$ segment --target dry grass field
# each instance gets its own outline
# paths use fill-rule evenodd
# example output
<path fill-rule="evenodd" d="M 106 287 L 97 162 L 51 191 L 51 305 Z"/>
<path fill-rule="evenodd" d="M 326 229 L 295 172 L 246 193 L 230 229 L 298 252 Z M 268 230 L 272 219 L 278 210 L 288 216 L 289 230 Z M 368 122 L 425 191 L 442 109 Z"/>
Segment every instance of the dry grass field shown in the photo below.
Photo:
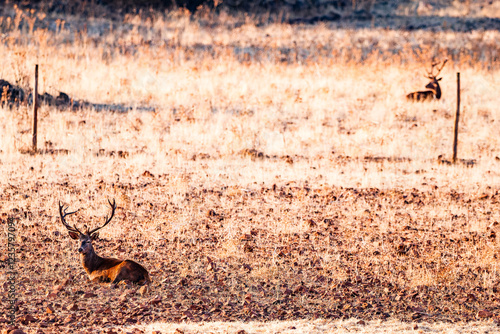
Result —
<path fill-rule="evenodd" d="M 368 27 L 331 22 L 311 25 L 261 24 L 256 18 L 199 12 L 194 20 L 182 11 L 129 15 L 116 19 L 50 15 L 4 7 L 0 23 L 1 78 L 26 88 L 33 86 L 33 65 L 40 64 L 40 91 L 56 95 L 61 91 L 75 99 L 133 107 L 128 113 L 40 106 L 38 154 L 31 154 L 31 106 L 2 104 L 0 111 L 0 214 L 2 233 L 0 251 L 2 292 L 0 326 L 9 326 L 8 241 L 9 218 L 14 218 L 16 247 L 15 277 L 17 325 L 28 333 L 149 333 L 258 332 L 386 332 L 387 327 L 395 332 L 495 332 L 500 318 L 500 191 L 500 29 L 479 29 L 463 32 L 442 27 L 410 30 Z M 146 289 L 128 285 L 109 286 L 90 283 L 78 259 L 77 242 L 70 239 L 59 219 L 58 200 L 80 211 L 67 220 L 80 226 L 102 224 L 108 211 L 107 198 L 116 198 L 117 214 L 94 245 L 99 255 L 135 259 L 149 270 L 153 283 Z M 405 94 L 423 89 L 428 80 L 423 76 L 433 60 L 449 59 L 441 74 L 442 99 L 427 103 L 409 103 Z M 458 164 L 450 166 L 456 98 L 456 71 L 461 73 L 462 96 Z M 139 111 L 141 107 L 154 107 L 154 112 Z M 498 8 L 487 15 L 500 17 Z"/>

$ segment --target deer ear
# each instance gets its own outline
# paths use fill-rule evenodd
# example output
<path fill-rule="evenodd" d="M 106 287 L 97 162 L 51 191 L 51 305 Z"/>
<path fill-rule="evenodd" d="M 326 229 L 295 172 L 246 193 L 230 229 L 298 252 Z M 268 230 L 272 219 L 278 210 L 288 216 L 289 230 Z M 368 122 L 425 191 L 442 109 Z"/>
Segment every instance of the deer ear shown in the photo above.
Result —
<path fill-rule="evenodd" d="M 99 232 L 94 232 L 96 233 L 93 233 L 90 237 L 92 241 L 97 239 L 99 235 Z"/>
<path fill-rule="evenodd" d="M 70 237 L 75 240 L 78 239 L 79 239 L 79 235 L 77 233 L 73 232 L 69 232 Z"/>

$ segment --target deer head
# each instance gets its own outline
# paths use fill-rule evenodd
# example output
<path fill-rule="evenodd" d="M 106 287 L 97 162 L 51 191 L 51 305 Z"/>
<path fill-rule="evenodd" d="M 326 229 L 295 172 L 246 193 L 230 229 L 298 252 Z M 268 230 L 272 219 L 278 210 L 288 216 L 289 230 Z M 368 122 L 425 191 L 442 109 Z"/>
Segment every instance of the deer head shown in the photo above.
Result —
<path fill-rule="evenodd" d="M 66 216 L 76 213 L 78 210 L 71 212 L 67 212 L 68 207 L 65 208 L 59 201 L 59 211 L 62 223 L 66 228 L 71 238 L 75 240 L 80 240 L 81 244 L 78 251 L 83 254 L 93 251 L 93 248 L 91 242 L 97 238 L 99 234 L 98 231 L 107 225 L 112 219 L 114 215 L 116 208 L 116 203 L 114 199 L 112 203 L 108 198 L 108 202 L 112 209 L 110 217 L 106 217 L 105 223 L 103 225 L 90 230 L 87 228 L 85 232 L 81 232 L 75 225 L 71 226 L 65 220 Z"/>
<path fill-rule="evenodd" d="M 426 88 L 427 88 L 434 91 L 437 99 L 441 96 L 441 92 L 438 81 L 442 81 L 442 77 L 438 78 L 438 76 L 441 71 L 445 65 L 448 59 L 445 59 L 439 68 L 437 68 L 437 71 L 434 75 L 434 70 L 439 63 L 440 62 L 435 62 L 432 64 L 431 71 L 426 73 L 428 74 L 425 76 L 431 80 L 426 86 Z"/>

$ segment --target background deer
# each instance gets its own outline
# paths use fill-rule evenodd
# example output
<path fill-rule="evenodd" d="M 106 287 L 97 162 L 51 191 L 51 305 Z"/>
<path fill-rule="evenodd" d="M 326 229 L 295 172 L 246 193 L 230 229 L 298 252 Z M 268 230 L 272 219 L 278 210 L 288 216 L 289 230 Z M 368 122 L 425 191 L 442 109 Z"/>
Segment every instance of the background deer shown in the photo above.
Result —
<path fill-rule="evenodd" d="M 437 78 L 437 77 L 446 63 L 448 59 L 445 59 L 442 64 L 440 68 L 438 69 L 436 74 L 433 73 L 435 68 L 440 62 L 436 62 L 432 64 L 431 71 L 426 73 L 428 74 L 425 76 L 431 80 L 425 87 L 429 90 L 424 91 L 412 92 L 406 96 L 408 101 L 412 101 L 417 102 L 435 99 L 440 99 L 441 95 L 441 90 L 438 82 L 443 78 Z"/>
<path fill-rule="evenodd" d="M 148 272 L 142 265 L 130 260 L 120 260 L 112 258 L 103 258 L 96 254 L 92 245 L 92 241 L 96 239 L 98 235 L 97 231 L 104 227 L 110 222 L 114 215 L 116 207 L 115 199 L 113 202 L 107 200 L 112 209 L 111 215 L 102 226 L 95 228 L 91 230 L 87 229 L 84 234 L 76 228 L 76 225 L 71 226 L 65 222 L 65 217 L 78 211 L 71 212 L 67 212 L 68 207 L 64 208 L 59 202 L 59 210 L 62 223 L 67 229 L 71 238 L 76 240 L 78 239 L 81 243 L 78 251 L 81 255 L 81 262 L 91 281 L 102 282 L 110 282 L 114 284 L 124 280 L 139 284 L 143 284 L 151 282 Z"/>

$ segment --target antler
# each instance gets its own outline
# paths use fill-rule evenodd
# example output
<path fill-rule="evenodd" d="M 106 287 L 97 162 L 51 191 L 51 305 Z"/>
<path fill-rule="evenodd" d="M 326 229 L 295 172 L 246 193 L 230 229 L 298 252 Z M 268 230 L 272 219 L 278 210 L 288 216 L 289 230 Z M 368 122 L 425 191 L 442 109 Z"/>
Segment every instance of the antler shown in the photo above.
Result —
<path fill-rule="evenodd" d="M 76 228 L 76 225 L 71 226 L 65 221 L 65 217 L 68 215 L 70 215 L 75 213 L 79 210 L 77 210 L 73 212 L 67 212 L 67 211 L 69 207 L 64 208 L 64 204 L 63 206 L 59 200 L 59 209 L 61 220 L 64 226 L 71 232 L 75 232 L 79 234 L 84 234 Z"/>
<path fill-rule="evenodd" d="M 112 219 L 114 215 L 116 207 L 116 203 L 114 199 L 113 198 L 113 202 L 111 202 L 108 198 L 108 202 L 112 209 L 111 216 L 108 218 L 106 215 L 106 222 L 101 226 L 93 229 L 87 232 L 87 236 L 88 234 L 89 236 L 99 230 L 106 226 Z"/>
<path fill-rule="evenodd" d="M 440 63 L 438 62 L 434 62 L 432 65 L 431 70 L 429 73 L 427 70 L 427 77 L 430 79 L 435 79 L 439 74 L 445 65 L 448 60 L 447 57 L 443 62 L 441 66 L 436 74 L 433 74 L 434 70 L 434 68 Z"/>

